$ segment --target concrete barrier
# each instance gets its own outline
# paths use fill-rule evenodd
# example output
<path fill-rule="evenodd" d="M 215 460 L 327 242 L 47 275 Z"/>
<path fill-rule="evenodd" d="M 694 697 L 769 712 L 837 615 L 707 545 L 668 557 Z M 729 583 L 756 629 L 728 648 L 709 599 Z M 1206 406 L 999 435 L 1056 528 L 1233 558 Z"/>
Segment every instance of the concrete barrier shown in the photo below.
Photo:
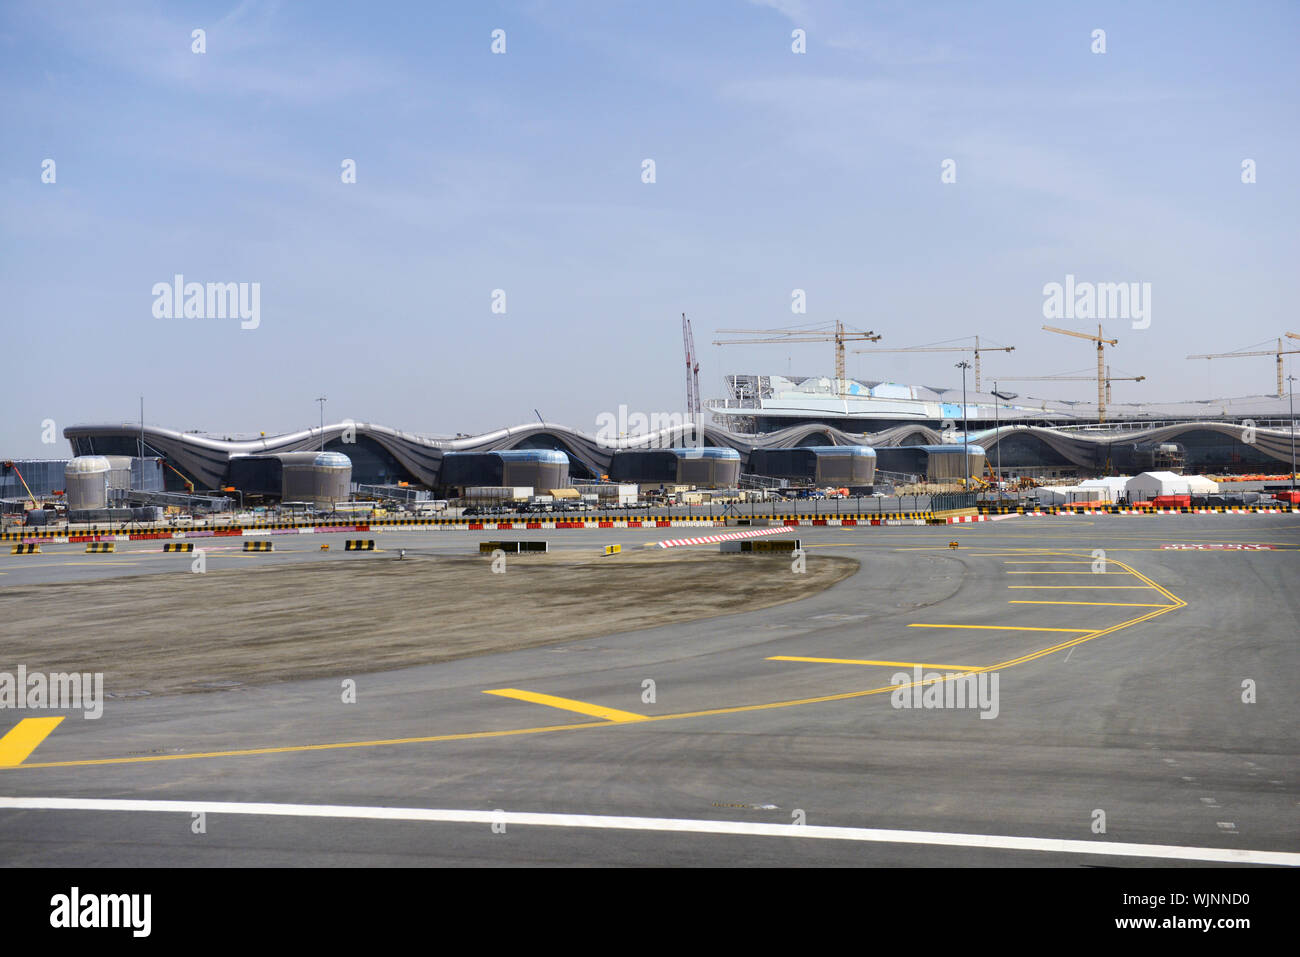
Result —
<path fill-rule="evenodd" d="M 801 546 L 800 539 L 775 539 L 773 540 L 753 540 L 725 541 L 720 544 L 720 553 L 792 553 L 799 550 Z"/>
<path fill-rule="evenodd" d="M 497 550 L 507 553 L 543 553 L 548 552 L 548 543 L 544 541 L 490 541 L 479 543 L 479 552 L 489 554 Z"/>
<path fill-rule="evenodd" d="M 41 548 L 40 543 L 22 543 L 12 546 L 11 555 L 28 554 L 41 554 Z"/>
<path fill-rule="evenodd" d="M 371 551 L 375 550 L 375 540 L 345 540 L 345 551 Z"/>
<path fill-rule="evenodd" d="M 85 550 L 85 554 L 109 553 L 115 553 L 115 542 L 100 542 L 98 543 L 87 543 Z"/>
<path fill-rule="evenodd" d="M 163 545 L 163 552 L 168 553 L 193 552 L 194 548 L 194 543 L 190 542 L 170 542 Z"/>
<path fill-rule="evenodd" d="M 244 541 L 243 546 L 243 552 L 269 552 L 273 551 L 274 543 L 269 541 Z"/>

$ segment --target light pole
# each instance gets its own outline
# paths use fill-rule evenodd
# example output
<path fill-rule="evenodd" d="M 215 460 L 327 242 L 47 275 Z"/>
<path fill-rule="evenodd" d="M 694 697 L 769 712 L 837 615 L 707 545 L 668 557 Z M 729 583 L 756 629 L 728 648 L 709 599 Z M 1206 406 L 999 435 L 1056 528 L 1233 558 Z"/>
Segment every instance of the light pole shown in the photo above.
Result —
<path fill-rule="evenodd" d="M 1000 426 L 998 405 L 995 400 L 995 442 L 997 449 L 996 479 L 998 484 L 998 500 L 1000 505 L 1002 501 L 1002 481 L 1000 461 Z M 1002 400 L 1009 401 L 1017 397 L 1018 393 L 1003 393 L 998 390 L 998 382 L 994 379 L 994 388 L 992 394 L 996 400 Z"/>
<path fill-rule="evenodd" d="M 968 429 L 966 395 L 966 371 L 971 367 L 969 362 L 964 360 L 958 363 L 955 367 L 962 369 L 963 395 L 963 453 L 964 473 L 962 482 L 963 491 L 967 489 L 970 475 L 968 447 Z"/>
<path fill-rule="evenodd" d="M 327 398 L 322 396 L 315 399 L 320 405 L 321 451 L 324 451 L 325 442 L 323 428 L 323 408 Z"/>
<path fill-rule="evenodd" d="M 1296 488 L 1296 451 L 1294 405 L 1294 383 L 1297 378 L 1293 375 L 1289 375 L 1286 380 L 1290 383 L 1289 394 L 1292 465 L 1291 484 L 1292 498 L 1294 501 Z"/>

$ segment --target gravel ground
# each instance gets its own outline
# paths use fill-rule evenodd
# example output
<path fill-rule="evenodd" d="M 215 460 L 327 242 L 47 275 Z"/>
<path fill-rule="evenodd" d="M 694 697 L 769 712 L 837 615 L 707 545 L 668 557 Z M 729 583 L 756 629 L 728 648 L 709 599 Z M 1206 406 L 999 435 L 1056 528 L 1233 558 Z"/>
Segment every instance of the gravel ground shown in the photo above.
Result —
<path fill-rule="evenodd" d="M 132 576 L 108 581 L 22 586 L 4 590 L 5 637 L 0 670 L 24 664 L 29 672 L 104 672 L 105 692 L 119 695 L 145 689 L 154 695 L 206 691 L 230 682 L 250 684 L 372 672 L 592 637 L 758 609 L 805 598 L 851 575 L 859 565 L 853 558 L 809 555 L 804 574 L 793 574 L 789 557 L 658 552 L 594 559 L 547 555 L 508 557 L 505 574 L 492 574 L 490 558 L 409 556 L 403 561 L 326 562 L 215 571 L 193 576 Z"/>

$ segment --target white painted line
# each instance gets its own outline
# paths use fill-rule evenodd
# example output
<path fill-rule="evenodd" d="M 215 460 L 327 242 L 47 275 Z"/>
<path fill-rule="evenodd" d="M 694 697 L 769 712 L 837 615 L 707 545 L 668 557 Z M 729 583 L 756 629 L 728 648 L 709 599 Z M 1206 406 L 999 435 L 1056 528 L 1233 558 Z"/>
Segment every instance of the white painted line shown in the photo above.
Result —
<path fill-rule="evenodd" d="M 1300 866 L 1300 853 L 1235 849 L 952 833 L 730 821 L 472 810 L 159 800 L 22 797 L 0 797 L 0 809 L 119 811 L 226 814 L 479 824 L 503 823 L 516 825 L 717 834 L 981 848 L 1003 850 L 1247 864 Z"/>

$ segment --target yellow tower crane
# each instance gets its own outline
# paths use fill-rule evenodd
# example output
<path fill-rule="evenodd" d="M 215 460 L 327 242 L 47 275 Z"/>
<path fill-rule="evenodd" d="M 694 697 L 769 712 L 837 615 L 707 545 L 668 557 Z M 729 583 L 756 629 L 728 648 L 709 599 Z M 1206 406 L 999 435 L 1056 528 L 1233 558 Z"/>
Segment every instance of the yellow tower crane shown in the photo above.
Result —
<path fill-rule="evenodd" d="M 1273 350 L 1251 351 L 1244 351 L 1216 354 L 1201 354 L 1187 356 L 1187 359 L 1209 359 L 1236 357 L 1264 356 L 1271 355 L 1276 357 L 1276 396 L 1284 395 L 1283 378 L 1283 355 L 1300 353 L 1300 349 L 1283 350 L 1283 340 L 1280 336 L 1277 340 L 1277 347 Z M 1300 339 L 1300 334 L 1288 332 L 1285 337 L 1295 339 Z"/>
<path fill-rule="evenodd" d="M 1108 339 L 1103 337 L 1101 325 L 1099 323 L 1097 336 L 1043 325 L 1044 330 L 1096 342 L 1097 358 L 1098 416 L 1100 424 L 1105 422 L 1106 391 L 1105 383 L 1106 377 L 1104 355 L 1104 346 L 1109 345 L 1113 346 L 1117 345 L 1118 339 Z"/>
<path fill-rule="evenodd" d="M 974 354 L 974 387 L 976 392 L 981 391 L 981 373 L 980 356 L 981 352 L 992 352 L 996 351 L 1009 352 L 1014 351 L 1015 347 L 998 347 L 980 346 L 978 336 L 974 336 L 974 346 L 923 346 L 888 349 L 865 349 L 853 350 L 855 354 L 898 353 L 923 352 L 961 352 Z"/>
<path fill-rule="evenodd" d="M 836 395 L 845 395 L 845 341 L 877 341 L 883 337 L 870 331 L 848 330 L 841 321 L 836 321 L 832 329 L 802 328 L 762 330 L 752 329 L 717 329 L 718 334 L 753 336 L 755 338 L 739 338 L 713 341 L 713 345 L 725 345 L 767 343 L 815 342 L 834 341 L 835 347 Z"/>

